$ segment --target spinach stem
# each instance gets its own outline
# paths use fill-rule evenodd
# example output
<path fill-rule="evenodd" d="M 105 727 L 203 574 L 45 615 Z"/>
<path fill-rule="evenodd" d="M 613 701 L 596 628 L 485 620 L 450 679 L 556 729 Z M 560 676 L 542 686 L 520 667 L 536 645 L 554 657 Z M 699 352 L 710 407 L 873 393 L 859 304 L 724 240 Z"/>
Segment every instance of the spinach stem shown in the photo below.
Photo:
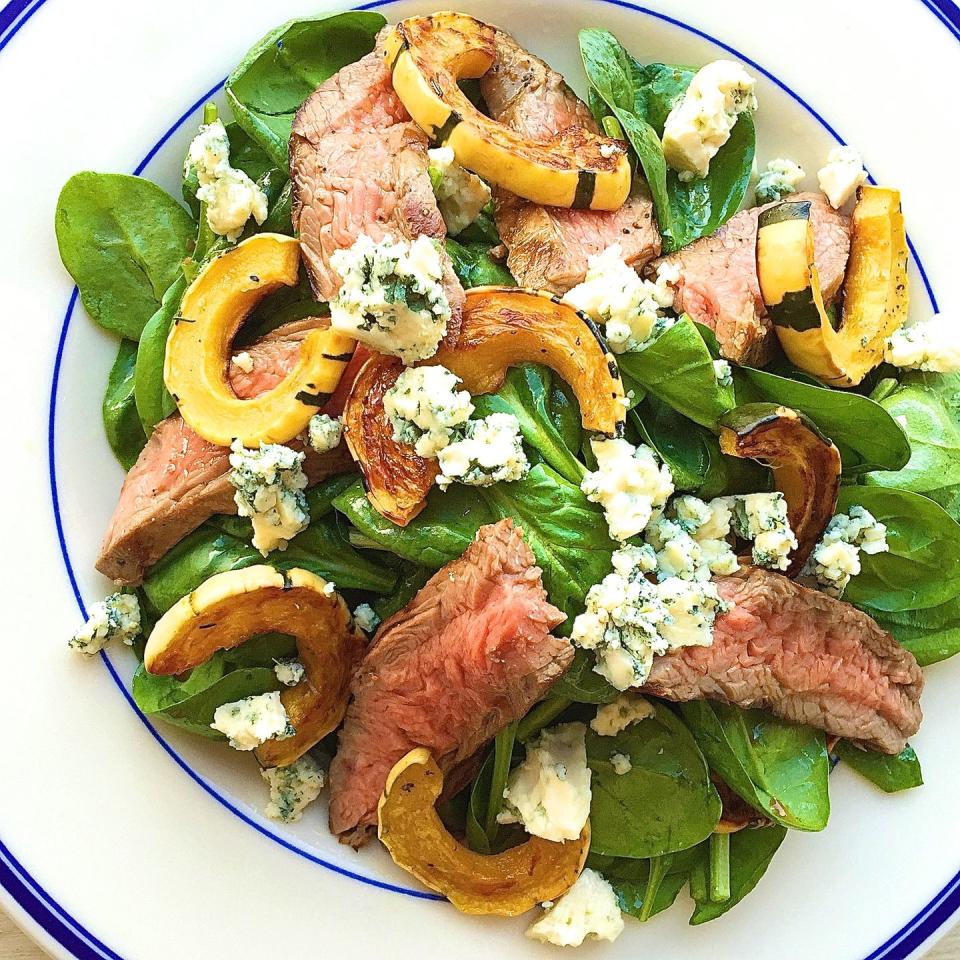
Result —
<path fill-rule="evenodd" d="M 498 830 L 497 817 L 503 806 L 503 794 L 509 774 L 512 754 L 517 732 L 517 723 L 515 720 L 502 730 L 495 739 L 494 754 L 494 763 L 491 780 L 491 785 L 485 820 L 484 829 L 492 848 Z"/>
<path fill-rule="evenodd" d="M 520 721 L 516 731 L 516 739 L 521 743 L 525 742 L 538 733 L 569 706 L 573 701 L 563 698 L 548 698 L 538 704 Z"/>
<path fill-rule="evenodd" d="M 622 140 L 627 140 L 624 132 L 617 118 L 611 115 L 603 116 L 602 125 L 604 133 L 610 138 Z"/>
<path fill-rule="evenodd" d="M 715 833 L 710 836 L 709 847 L 710 889 L 710 900 L 714 902 L 724 902 L 730 899 L 731 894 L 730 873 L 730 833 Z"/>
<path fill-rule="evenodd" d="M 218 118 L 218 106 L 214 103 L 211 102 L 204 105 L 203 116 L 203 123 L 206 125 L 215 122 Z"/>
<path fill-rule="evenodd" d="M 648 876 L 643 898 L 643 902 L 639 918 L 640 922 L 645 922 L 652 916 L 654 904 L 662 882 L 668 871 L 673 859 L 671 854 L 650 858 Z"/>
<path fill-rule="evenodd" d="M 707 900 L 707 886 L 706 865 L 704 859 L 699 856 L 691 868 L 689 878 L 689 884 L 690 894 L 696 903 L 701 904 Z"/>

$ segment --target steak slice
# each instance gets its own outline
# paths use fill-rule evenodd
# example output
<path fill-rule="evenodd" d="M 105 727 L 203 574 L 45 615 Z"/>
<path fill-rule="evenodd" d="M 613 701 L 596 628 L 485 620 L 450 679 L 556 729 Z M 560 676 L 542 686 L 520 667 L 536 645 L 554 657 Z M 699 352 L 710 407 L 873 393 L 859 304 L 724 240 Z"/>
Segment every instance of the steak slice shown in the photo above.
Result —
<path fill-rule="evenodd" d="M 214 514 L 235 514 L 234 488 L 229 481 L 229 450 L 200 438 L 176 413 L 158 424 L 138 459 L 126 476 L 95 565 L 101 573 L 121 584 L 134 585 L 142 581 L 145 571 L 185 536 Z M 312 318 L 287 324 L 246 349 L 254 365 L 248 373 L 231 363 L 228 378 L 237 396 L 245 400 L 275 387 L 295 365 L 301 340 L 321 322 Z M 308 449 L 305 468 L 311 482 L 351 469 L 352 463 L 343 443 L 335 450 L 319 456 Z"/>
<path fill-rule="evenodd" d="M 795 583 L 778 574 L 755 568 L 715 580 L 721 597 L 736 606 L 716 620 L 712 647 L 685 647 L 655 659 L 645 691 L 678 702 L 704 698 L 721 700 L 744 708 L 763 707 L 788 720 L 810 725 L 885 753 L 898 754 L 920 726 L 922 715 L 919 703 L 924 677 L 913 655 L 901 647 L 868 616 L 847 603 Z"/>
<path fill-rule="evenodd" d="M 532 553 L 510 519 L 483 527 L 462 556 L 436 573 L 405 608 L 382 624 L 352 683 L 352 698 L 339 739 L 339 748 L 330 768 L 330 829 L 352 845 L 361 846 L 375 825 L 378 800 L 392 766 L 414 747 L 428 747 L 445 773 L 468 759 L 509 722 L 520 718 L 566 670 L 574 655 L 570 642 L 549 633 L 565 616 L 549 603 Z"/>
<path fill-rule="evenodd" d="M 772 204 L 741 211 L 715 232 L 651 264 L 651 270 L 663 263 L 679 267 L 680 275 L 675 291 L 673 308 L 714 330 L 724 356 L 739 363 L 760 366 L 769 361 L 775 346 L 775 336 L 762 299 L 756 267 L 756 241 L 759 213 Z M 815 242 L 815 257 L 825 301 L 829 302 L 837 293 L 843 280 L 849 253 L 850 233 L 849 218 L 834 210 L 821 193 L 806 193 L 792 196 L 790 200 L 810 200 Z"/>
<path fill-rule="evenodd" d="M 355 63 L 347 65 L 320 86 L 301 106 L 294 120 L 289 152 L 293 202 L 293 225 L 299 232 L 302 253 L 312 288 L 318 299 L 329 301 L 338 291 L 342 280 L 329 263 L 334 251 L 350 247 L 362 232 L 378 242 L 387 236 L 410 240 L 423 234 L 442 241 L 447 233 L 429 179 L 426 135 L 414 124 L 393 89 L 390 73 L 383 59 L 382 33 L 375 50 Z M 456 333 L 465 295 L 446 256 L 444 285 L 452 312 L 450 329 Z"/>
<path fill-rule="evenodd" d="M 539 206 L 501 190 L 495 191 L 496 220 L 500 235 L 508 250 L 507 264 L 521 286 L 544 289 L 563 294 L 585 278 L 589 257 L 600 254 L 611 245 L 619 242 L 626 262 L 638 269 L 660 252 L 660 236 L 654 220 L 652 200 L 645 184 L 637 183 L 628 201 L 617 211 L 574 210 Z M 495 63 L 479 83 L 491 116 L 530 139 L 547 141 L 574 127 L 600 132 L 587 106 L 573 92 L 559 73 L 518 45 L 509 35 L 497 30 Z"/>

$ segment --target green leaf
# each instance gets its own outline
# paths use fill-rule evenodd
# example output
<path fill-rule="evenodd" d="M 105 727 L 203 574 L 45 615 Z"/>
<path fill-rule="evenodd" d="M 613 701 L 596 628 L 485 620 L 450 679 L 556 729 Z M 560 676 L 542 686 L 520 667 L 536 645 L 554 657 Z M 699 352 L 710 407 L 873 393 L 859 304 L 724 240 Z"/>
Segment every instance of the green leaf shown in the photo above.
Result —
<path fill-rule="evenodd" d="M 119 345 L 117 356 L 110 373 L 102 404 L 102 415 L 106 437 L 117 459 L 125 470 L 129 470 L 136 461 L 147 440 L 138 415 L 134 398 L 134 375 L 137 352 L 137 343 L 123 338 Z"/>
<path fill-rule="evenodd" d="M 226 81 L 226 93 L 237 122 L 252 139 L 260 145 L 275 165 L 286 170 L 288 144 L 294 115 L 301 103 L 322 83 L 344 66 L 361 58 L 373 49 L 376 35 L 386 22 L 380 14 L 369 12 L 350 12 L 324 17 L 313 17 L 291 20 L 272 31 L 251 48 Z"/>
<path fill-rule="evenodd" d="M 693 701 L 680 705 L 681 713 L 711 767 L 736 794 L 756 809 L 784 826 L 802 830 L 819 831 L 826 826 L 830 810 L 828 781 L 830 765 L 823 733 L 808 727 L 779 720 L 763 710 L 746 710 L 713 701 Z"/>
<path fill-rule="evenodd" d="M 80 298 L 91 318 L 105 329 L 132 340 L 137 340 L 148 320 L 159 309 L 163 295 L 177 277 L 182 260 L 189 254 L 196 228 L 188 212 L 158 186 L 144 179 L 123 175 L 82 172 L 71 177 L 60 192 L 55 215 L 56 233 L 61 259 L 79 288 Z"/>
<path fill-rule="evenodd" d="M 555 699 L 598 705 L 612 702 L 620 695 L 620 691 L 613 687 L 599 674 L 593 668 L 596 659 L 586 651 L 577 649 L 572 664 L 565 674 L 551 687 L 548 696 Z"/>
<path fill-rule="evenodd" d="M 844 595 L 845 599 L 868 610 L 897 611 L 918 610 L 943 605 L 960 594 L 960 525 L 932 500 L 909 491 L 872 486 L 841 487 L 837 510 L 844 513 L 855 505 L 861 505 L 887 526 L 888 552 L 872 555 L 861 554 L 861 573 L 852 579 Z"/>
<path fill-rule="evenodd" d="M 671 906 L 687 882 L 690 869 L 698 854 L 698 847 L 653 860 L 606 857 L 591 852 L 585 865 L 599 871 L 611 885 L 617 895 L 621 910 L 638 919 L 645 920 L 662 912 Z M 651 866 L 657 864 L 665 867 L 658 883 L 651 884 Z"/>
<path fill-rule="evenodd" d="M 486 285 L 515 286 L 516 282 L 507 268 L 489 256 L 489 246 L 484 243 L 465 244 L 449 238 L 445 241 L 447 253 L 450 257 L 454 271 L 465 289 Z"/>
<path fill-rule="evenodd" d="M 849 476 L 872 470 L 900 470 L 910 459 L 910 445 L 901 427 L 880 404 L 853 392 L 836 390 L 801 382 L 751 368 L 733 366 L 738 404 L 760 401 L 769 401 L 785 405 L 806 414 L 837 446 L 841 454 L 844 473 Z"/>
<path fill-rule="evenodd" d="M 721 386 L 716 377 L 711 355 L 701 335 L 689 317 L 685 315 L 642 350 L 621 354 L 618 358 L 621 369 L 638 382 L 643 388 L 663 401 L 685 417 L 713 431 L 719 419 L 736 405 L 733 388 Z"/>
<path fill-rule="evenodd" d="M 894 793 L 923 785 L 922 771 L 919 760 L 914 750 L 909 744 L 896 756 L 861 749 L 845 740 L 840 740 L 833 750 L 839 758 L 862 776 L 887 793 Z"/>
<path fill-rule="evenodd" d="M 164 379 L 165 352 L 170 329 L 175 321 L 187 284 L 182 274 L 165 292 L 161 305 L 149 320 L 143 330 L 137 353 L 134 381 L 134 395 L 138 414 L 145 434 L 149 437 L 156 425 L 176 409 L 176 405 L 166 387 Z"/>
<path fill-rule="evenodd" d="M 927 666 L 950 658 L 960 652 L 960 598 L 954 598 L 941 605 L 919 610 L 886 611 L 868 610 L 880 626 L 889 631 L 902 646 L 913 654 L 921 666 Z"/>
<path fill-rule="evenodd" d="M 435 571 L 429 568 L 405 560 L 399 572 L 396 587 L 392 593 L 375 600 L 370 604 L 382 622 L 407 605 L 425 584 Z"/>
<path fill-rule="evenodd" d="M 690 920 L 690 925 L 699 925 L 723 915 L 743 900 L 755 887 L 765 872 L 787 833 L 786 827 L 775 825 L 770 827 L 742 830 L 730 836 L 730 876 L 731 894 L 729 898 L 719 903 L 712 902 L 705 896 L 700 896 L 690 887 L 697 904 Z M 707 856 L 706 844 L 699 852 L 704 861 Z"/>
<path fill-rule="evenodd" d="M 711 781 L 705 760 L 691 734 L 677 716 L 662 704 L 655 704 L 655 716 L 630 725 L 615 737 L 600 736 L 588 729 L 586 737 L 587 758 L 592 774 L 591 831 L 591 852 L 614 857 L 650 858 L 688 849 L 710 836 L 719 821 L 721 810 L 720 799 Z M 633 766 L 627 773 L 617 775 L 609 761 L 614 753 L 627 754 Z"/>

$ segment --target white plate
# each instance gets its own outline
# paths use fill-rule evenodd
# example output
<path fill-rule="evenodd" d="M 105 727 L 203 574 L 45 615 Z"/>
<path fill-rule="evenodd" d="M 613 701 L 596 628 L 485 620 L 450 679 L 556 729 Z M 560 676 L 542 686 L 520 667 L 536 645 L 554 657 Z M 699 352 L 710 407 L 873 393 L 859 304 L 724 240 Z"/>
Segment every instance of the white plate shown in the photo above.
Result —
<path fill-rule="evenodd" d="M 425 896 L 375 848 L 356 855 L 329 837 L 320 805 L 295 828 L 280 828 L 261 818 L 265 790 L 251 759 L 143 721 L 124 692 L 133 664 L 124 649 L 87 663 L 68 653 L 64 642 L 81 619 L 83 603 L 103 596 L 109 585 L 93 572 L 93 559 L 122 478 L 103 437 L 98 408 L 114 345 L 76 306 L 52 238 L 53 207 L 61 183 L 78 168 L 142 172 L 177 193 L 180 162 L 203 101 L 256 38 L 285 17 L 317 11 L 307 0 L 266 4 L 255 0 L 168 0 L 153 4 L 123 0 L 16 0 L 0 11 L 0 88 L 3 92 L 1 264 L 8 359 L 2 387 L 6 451 L 3 472 L 3 694 L 0 705 L 4 741 L 0 799 L 0 903 L 57 957 L 190 958 L 403 954 L 475 958 L 547 955 L 521 937 L 523 922 L 469 919 Z M 861 148 L 876 178 L 901 188 L 914 251 L 914 310 L 929 314 L 934 295 L 947 308 L 959 306 L 953 169 L 960 146 L 954 97 L 960 86 L 960 10 L 949 0 L 813 0 L 799 5 L 743 0 L 707 4 L 684 0 L 642 8 L 620 0 L 550 0 L 541 4 L 462 0 L 461 8 L 506 26 L 579 84 L 575 31 L 585 25 L 608 26 L 641 58 L 696 64 L 727 54 L 749 63 L 760 78 L 759 160 L 786 154 L 814 171 L 830 146 L 843 137 Z M 833 776 L 834 816 L 822 835 L 791 835 L 756 892 L 728 916 L 703 928 L 688 928 L 685 901 L 644 927 L 632 922 L 616 945 L 583 949 L 613 958 L 651 951 L 664 960 L 719 958 L 854 960 L 906 957 L 933 941 L 960 905 L 960 830 L 956 814 L 960 780 L 953 737 L 960 662 L 929 669 L 923 730 L 915 740 L 928 785 L 907 795 L 885 798 L 841 768 Z M 402 2 L 383 7 L 388 17 L 432 10 L 436 3 Z"/>

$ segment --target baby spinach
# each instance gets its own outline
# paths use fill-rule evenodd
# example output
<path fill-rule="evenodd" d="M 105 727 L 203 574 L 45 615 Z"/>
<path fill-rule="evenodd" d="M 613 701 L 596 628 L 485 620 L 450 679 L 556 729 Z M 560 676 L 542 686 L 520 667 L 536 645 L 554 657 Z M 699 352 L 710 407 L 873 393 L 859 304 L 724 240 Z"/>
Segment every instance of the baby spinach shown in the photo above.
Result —
<path fill-rule="evenodd" d="M 616 894 L 622 911 L 638 919 L 644 921 L 669 908 L 687 882 L 690 869 L 699 852 L 695 846 L 687 850 L 653 859 L 635 859 L 611 857 L 590 853 L 586 865 L 600 872 L 613 888 Z"/>
<path fill-rule="evenodd" d="M 613 687 L 599 674 L 593 670 L 595 657 L 583 650 L 577 650 L 570 668 L 550 690 L 549 697 L 578 703 L 601 704 L 612 702 L 620 695 L 620 691 Z"/>
<path fill-rule="evenodd" d="M 885 792 L 892 793 L 921 786 L 923 779 L 919 760 L 914 750 L 909 744 L 896 756 L 861 749 L 845 740 L 840 740 L 834 749 L 835 754 L 846 764 Z"/>
<path fill-rule="evenodd" d="M 695 885 L 691 877 L 691 893 L 697 905 L 690 919 L 690 925 L 698 925 L 720 917 L 739 903 L 755 888 L 787 834 L 787 829 L 777 824 L 766 828 L 742 830 L 730 836 L 730 897 L 720 902 L 710 901 L 706 883 Z M 699 869 L 706 872 L 708 853 L 708 844 L 703 844 L 698 850 L 700 858 Z"/>
<path fill-rule="evenodd" d="M 383 621 L 407 605 L 436 571 L 422 565 L 404 561 L 398 573 L 397 582 L 393 592 L 372 601 L 371 605 L 378 617 Z"/>
<path fill-rule="evenodd" d="M 134 399 L 134 375 L 137 352 L 137 343 L 122 338 L 108 381 L 102 404 L 102 415 L 106 437 L 117 459 L 125 470 L 129 470 L 136 461 L 147 439 L 139 418 Z"/>
<path fill-rule="evenodd" d="M 251 48 L 227 79 L 225 90 L 236 121 L 280 169 L 286 169 L 288 145 L 294 114 L 303 101 L 322 83 L 347 64 L 354 62 L 373 50 L 377 32 L 387 23 L 380 14 L 369 12 L 349 12 L 325 17 L 313 17 L 291 20 L 272 31 Z"/>
<path fill-rule="evenodd" d="M 159 310 L 164 293 L 176 279 L 182 260 L 189 254 L 196 228 L 188 212 L 162 189 L 146 179 L 124 175 L 83 172 L 70 177 L 60 193 L 55 214 L 56 233 L 61 259 L 79 288 L 80 298 L 91 318 L 105 329 L 136 341 L 149 319 Z"/>
<path fill-rule="evenodd" d="M 176 405 L 166 387 L 164 379 L 164 369 L 166 345 L 170 330 L 178 312 L 187 283 L 182 274 L 165 292 L 161 305 L 145 325 L 138 347 L 134 380 L 134 395 L 138 414 L 144 431 L 147 436 L 151 435 L 155 425 L 175 411 Z"/>
<path fill-rule="evenodd" d="M 746 802 L 778 823 L 795 829 L 818 831 L 826 826 L 830 810 L 828 782 L 830 767 L 823 733 L 808 727 L 780 720 L 761 710 L 746 710 L 713 701 L 691 701 L 680 706 L 681 714 L 712 769 Z"/>
<path fill-rule="evenodd" d="M 900 470 L 910 459 L 910 446 L 902 428 L 880 404 L 853 392 L 828 389 L 747 367 L 733 367 L 738 404 L 767 400 L 787 406 L 806 414 L 837 446 L 841 454 L 844 473 L 849 476 L 872 470 Z"/>
<path fill-rule="evenodd" d="M 640 350 L 621 354 L 618 358 L 622 370 L 641 385 L 645 390 L 659 398 L 685 417 L 712 430 L 719 419 L 736 405 L 733 388 L 721 385 L 716 376 L 710 352 L 700 333 L 689 317 L 684 315 L 677 322 Z"/>
<path fill-rule="evenodd" d="M 941 605 L 918 610 L 886 611 L 869 610 L 881 627 L 889 631 L 902 646 L 913 654 L 921 666 L 927 666 L 950 658 L 960 652 L 960 597 L 956 597 Z"/>
<path fill-rule="evenodd" d="M 861 505 L 887 526 L 888 552 L 871 555 L 860 554 L 861 572 L 851 580 L 844 598 L 860 606 L 883 611 L 914 611 L 946 604 L 960 593 L 960 525 L 932 500 L 909 491 L 873 486 L 847 486 L 841 488 L 837 510 L 844 513 L 855 505 Z"/>
<path fill-rule="evenodd" d="M 588 729 L 586 737 L 587 758 L 592 774 L 591 831 L 591 852 L 605 856 L 636 858 L 658 857 L 693 847 L 711 834 L 719 821 L 721 810 L 720 798 L 711 782 L 706 762 L 690 732 L 673 712 L 662 704 L 656 703 L 654 716 L 633 724 L 614 737 L 600 736 Z M 609 759 L 616 752 L 628 756 L 632 765 L 628 773 L 616 774 Z"/>
<path fill-rule="evenodd" d="M 466 840 L 471 849 L 484 854 L 499 852 L 498 835 L 503 828 L 497 823 L 497 816 L 503 808 L 503 795 L 508 779 L 517 729 L 517 722 L 512 722 L 498 733 L 471 788 L 466 821 Z"/>
<path fill-rule="evenodd" d="M 463 243 L 449 238 L 445 241 L 447 253 L 450 257 L 454 271 L 465 289 L 486 285 L 515 286 L 516 282 L 508 269 L 489 255 L 489 246 L 484 243 Z"/>
<path fill-rule="evenodd" d="M 582 421 L 579 403 L 571 387 L 559 377 L 554 377 L 550 394 L 548 413 L 551 422 L 567 449 L 574 452 L 580 449 L 583 439 Z"/>

